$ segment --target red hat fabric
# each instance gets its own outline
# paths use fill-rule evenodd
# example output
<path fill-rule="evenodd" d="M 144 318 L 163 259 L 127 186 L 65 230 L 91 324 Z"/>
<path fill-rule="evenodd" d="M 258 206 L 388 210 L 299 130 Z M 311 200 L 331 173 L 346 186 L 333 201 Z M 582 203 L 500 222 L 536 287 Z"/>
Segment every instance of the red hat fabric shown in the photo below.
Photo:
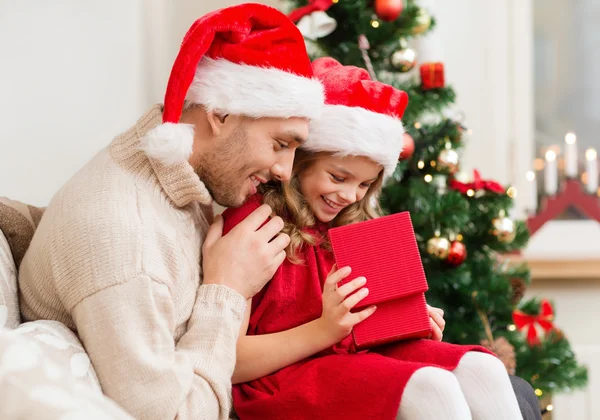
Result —
<path fill-rule="evenodd" d="M 309 135 L 306 143 L 301 146 L 305 149 L 312 151 L 326 151 L 341 155 L 366 156 L 379 163 L 384 167 L 384 177 L 387 178 L 393 174 L 402 149 L 404 132 L 401 119 L 408 103 L 407 93 L 386 84 L 372 80 L 366 70 L 352 66 L 344 66 L 332 58 L 326 57 L 315 60 L 312 65 L 314 74 L 323 84 L 326 98 L 322 116 L 310 122 Z"/>
<path fill-rule="evenodd" d="M 265 5 L 248 3 L 226 8 L 212 12 L 198 19 L 187 32 L 171 71 L 164 101 L 163 124 L 150 131 L 145 137 L 143 147 L 148 155 L 169 164 L 185 160 L 190 156 L 193 142 L 193 127 L 187 124 L 178 124 L 186 101 L 203 105 L 210 111 L 248 116 L 253 118 L 268 117 L 288 118 L 293 117 L 315 118 L 320 115 L 324 103 L 323 88 L 319 81 L 313 78 L 313 73 L 302 35 L 294 24 L 281 12 Z"/>

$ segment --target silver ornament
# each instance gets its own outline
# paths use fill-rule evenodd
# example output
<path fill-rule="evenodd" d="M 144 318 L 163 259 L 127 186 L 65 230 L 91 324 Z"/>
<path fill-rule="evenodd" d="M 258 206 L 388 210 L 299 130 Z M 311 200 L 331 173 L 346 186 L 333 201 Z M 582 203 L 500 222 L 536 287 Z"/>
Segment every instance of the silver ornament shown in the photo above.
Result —
<path fill-rule="evenodd" d="M 390 60 L 392 67 L 396 70 L 400 72 L 407 72 L 414 68 L 417 62 L 416 57 L 416 52 L 412 49 L 407 47 L 396 51 L 391 55 Z"/>
<path fill-rule="evenodd" d="M 491 233 L 501 242 L 507 244 L 511 243 L 515 239 L 516 235 L 516 228 L 514 222 L 510 218 L 506 217 L 499 217 L 492 220 L 492 229 Z"/>
<path fill-rule="evenodd" d="M 451 174 L 455 173 L 458 169 L 459 165 L 459 155 L 457 151 L 453 149 L 445 149 L 440 152 L 437 160 L 439 169 L 448 171 Z"/>

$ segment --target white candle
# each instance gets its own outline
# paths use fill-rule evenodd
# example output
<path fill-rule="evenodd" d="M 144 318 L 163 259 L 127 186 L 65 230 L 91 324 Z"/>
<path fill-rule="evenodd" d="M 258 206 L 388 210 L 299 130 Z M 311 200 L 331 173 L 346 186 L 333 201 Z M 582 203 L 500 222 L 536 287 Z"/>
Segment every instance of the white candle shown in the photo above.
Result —
<path fill-rule="evenodd" d="M 545 190 L 546 194 L 551 195 L 556 195 L 558 188 L 558 179 L 556 157 L 556 153 L 552 150 L 548 150 L 545 156 L 546 160 L 545 169 Z"/>
<path fill-rule="evenodd" d="M 534 171 L 528 171 L 526 176 L 528 183 L 528 192 L 526 196 L 526 209 L 528 213 L 533 214 L 537 213 L 537 183 L 536 176 Z"/>
<path fill-rule="evenodd" d="M 573 132 L 568 132 L 565 137 L 565 173 L 568 178 L 577 178 L 578 173 L 577 160 L 577 151 L 576 136 Z"/>
<path fill-rule="evenodd" d="M 598 175 L 597 154 L 596 150 L 592 148 L 588 148 L 586 152 L 586 164 L 587 184 L 586 189 L 588 193 L 592 194 L 596 194 L 598 189 Z"/>

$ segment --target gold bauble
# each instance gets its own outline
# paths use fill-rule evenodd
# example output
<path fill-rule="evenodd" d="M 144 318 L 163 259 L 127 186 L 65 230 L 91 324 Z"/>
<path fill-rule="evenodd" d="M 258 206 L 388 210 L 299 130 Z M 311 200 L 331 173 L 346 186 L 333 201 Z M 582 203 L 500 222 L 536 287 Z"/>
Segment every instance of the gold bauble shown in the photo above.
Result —
<path fill-rule="evenodd" d="M 458 169 L 459 165 L 459 155 L 457 151 L 453 149 L 445 149 L 440 152 L 437 161 L 439 170 L 443 170 L 448 172 L 451 174 L 455 173 Z"/>
<path fill-rule="evenodd" d="M 431 24 L 431 16 L 427 10 L 420 8 L 417 13 L 415 20 L 416 24 L 411 30 L 412 34 L 420 34 L 426 31 L 430 28 Z"/>
<path fill-rule="evenodd" d="M 427 245 L 427 250 L 428 254 L 441 260 L 445 260 L 448 256 L 450 249 L 451 244 L 449 240 L 445 238 L 436 236 L 428 240 Z"/>
<path fill-rule="evenodd" d="M 396 70 L 400 72 L 407 72 L 414 68 L 417 62 L 416 57 L 416 53 L 413 49 L 409 48 L 404 48 L 396 51 L 391 55 L 390 60 L 392 67 Z"/>
<path fill-rule="evenodd" d="M 501 242 L 507 244 L 511 243 L 515 239 L 516 233 L 516 228 L 514 222 L 510 218 L 506 217 L 499 217 L 492 220 L 492 225 L 493 227 L 491 233 Z"/>

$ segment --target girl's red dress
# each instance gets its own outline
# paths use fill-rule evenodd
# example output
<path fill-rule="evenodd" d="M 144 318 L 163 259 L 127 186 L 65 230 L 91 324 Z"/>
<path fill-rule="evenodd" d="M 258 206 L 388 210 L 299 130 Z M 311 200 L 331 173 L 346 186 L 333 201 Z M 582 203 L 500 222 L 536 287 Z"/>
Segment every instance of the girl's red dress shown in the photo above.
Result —
<path fill-rule="evenodd" d="M 283 420 L 312 419 L 378 419 L 392 420 L 396 418 L 403 391 L 412 374 L 422 367 L 432 366 L 451 371 L 455 369 L 463 355 L 470 351 L 491 352 L 480 346 L 456 345 L 424 339 L 400 342 L 374 350 L 355 353 L 350 336 L 324 351 L 260 379 L 233 386 L 234 408 L 240 419 L 279 419 Z M 286 259 L 270 282 L 252 299 L 252 309 L 247 335 L 270 334 L 290 329 L 319 318 L 322 313 L 322 286 L 334 262 L 332 254 L 318 246 L 304 246 L 301 253 L 304 264 L 294 264 Z M 225 222 L 224 235 L 253 211 L 260 206 L 260 196 L 256 195 L 240 208 L 226 210 L 223 215 Z M 321 225 L 315 228 L 326 234 L 327 226 Z M 286 351 L 283 344 L 281 351 Z"/>

